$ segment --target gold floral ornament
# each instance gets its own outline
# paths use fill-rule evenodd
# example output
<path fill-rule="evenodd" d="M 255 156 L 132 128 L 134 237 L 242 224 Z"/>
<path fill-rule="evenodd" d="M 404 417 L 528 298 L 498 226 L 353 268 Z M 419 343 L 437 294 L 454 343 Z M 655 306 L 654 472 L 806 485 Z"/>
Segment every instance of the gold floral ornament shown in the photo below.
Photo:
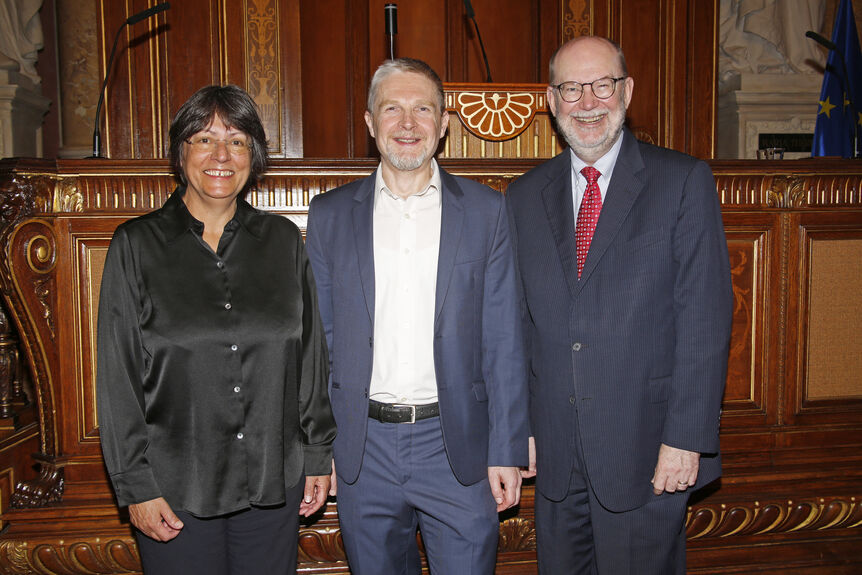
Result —
<path fill-rule="evenodd" d="M 510 139 L 516 137 L 528 127 L 535 113 L 535 95 L 528 93 L 472 92 L 464 92 L 457 95 L 457 112 L 470 132 L 483 139 L 496 141 Z"/>

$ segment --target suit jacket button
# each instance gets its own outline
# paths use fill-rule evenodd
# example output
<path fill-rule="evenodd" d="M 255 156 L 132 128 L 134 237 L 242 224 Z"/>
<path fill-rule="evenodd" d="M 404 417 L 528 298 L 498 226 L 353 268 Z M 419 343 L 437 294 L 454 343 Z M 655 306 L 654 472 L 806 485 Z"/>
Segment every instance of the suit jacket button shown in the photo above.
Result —
<path fill-rule="evenodd" d="M 582 344 L 579 342 L 577 342 L 572 345 L 572 347 L 573 351 L 577 351 L 576 352 L 581 350 Z"/>

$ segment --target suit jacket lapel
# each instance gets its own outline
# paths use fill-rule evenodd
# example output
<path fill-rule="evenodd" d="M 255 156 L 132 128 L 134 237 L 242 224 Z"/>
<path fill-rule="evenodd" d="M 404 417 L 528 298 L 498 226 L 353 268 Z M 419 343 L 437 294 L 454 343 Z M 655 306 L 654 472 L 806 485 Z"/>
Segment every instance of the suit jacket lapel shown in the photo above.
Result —
<path fill-rule="evenodd" d="M 373 325 L 375 314 L 375 293 L 374 270 L 373 237 L 373 223 L 374 187 L 376 179 L 376 170 L 361 183 L 354 196 L 355 205 L 353 209 L 353 226 L 356 250 L 362 286 L 370 319 Z"/>
<path fill-rule="evenodd" d="M 440 168 L 442 188 L 441 193 L 441 224 L 440 245 L 437 268 L 437 277 L 435 301 L 435 324 L 440 315 L 453 271 L 456 256 L 461 237 L 464 214 L 462 200 L 463 192 L 454 178 Z"/>
<path fill-rule="evenodd" d="M 637 174 L 644 168 L 637 141 L 628 130 L 623 130 L 623 142 L 612 175 L 589 251 L 579 283 L 577 293 L 582 288 L 615 238 L 644 185 Z"/>
<path fill-rule="evenodd" d="M 542 192 L 542 196 L 546 212 L 561 263 L 571 295 L 575 295 L 578 285 L 574 214 L 573 209 L 570 150 L 566 149 L 551 161 L 548 174 L 549 180 Z"/>

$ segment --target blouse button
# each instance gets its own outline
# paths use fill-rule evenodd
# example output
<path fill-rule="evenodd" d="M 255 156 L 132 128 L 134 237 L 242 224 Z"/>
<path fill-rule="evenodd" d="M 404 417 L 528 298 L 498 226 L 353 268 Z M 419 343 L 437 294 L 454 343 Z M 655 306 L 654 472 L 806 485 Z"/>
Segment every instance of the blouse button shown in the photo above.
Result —
<path fill-rule="evenodd" d="M 242 438 L 243 440 L 244 434 L 241 432 L 240 432 L 236 434 L 237 439 L 241 440 Z"/>
<path fill-rule="evenodd" d="M 224 307 L 225 307 L 226 310 L 230 310 L 232 306 L 230 303 L 226 303 Z"/>
<path fill-rule="evenodd" d="M 238 347 L 236 344 L 232 344 L 230 348 L 233 351 L 237 351 Z"/>

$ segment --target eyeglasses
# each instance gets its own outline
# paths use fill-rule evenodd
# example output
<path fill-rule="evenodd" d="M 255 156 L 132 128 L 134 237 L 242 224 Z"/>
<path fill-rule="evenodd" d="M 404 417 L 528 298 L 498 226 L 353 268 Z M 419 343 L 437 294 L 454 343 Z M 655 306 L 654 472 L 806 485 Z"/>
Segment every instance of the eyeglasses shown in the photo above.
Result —
<path fill-rule="evenodd" d="M 208 136 L 196 136 L 185 141 L 192 146 L 195 152 L 206 153 L 211 153 L 215 152 L 220 144 L 224 144 L 228 152 L 233 156 L 247 156 L 250 152 L 250 146 L 246 139 L 238 137 L 234 137 L 227 140 L 216 139 Z"/>
<path fill-rule="evenodd" d="M 616 83 L 621 80 L 625 80 L 626 76 L 616 78 L 606 77 L 587 83 L 580 83 L 573 81 L 564 82 L 557 85 L 551 86 L 558 90 L 562 99 L 567 102 L 572 103 L 579 101 L 583 95 L 585 86 L 590 86 L 594 96 L 600 99 L 608 99 L 614 94 Z"/>

